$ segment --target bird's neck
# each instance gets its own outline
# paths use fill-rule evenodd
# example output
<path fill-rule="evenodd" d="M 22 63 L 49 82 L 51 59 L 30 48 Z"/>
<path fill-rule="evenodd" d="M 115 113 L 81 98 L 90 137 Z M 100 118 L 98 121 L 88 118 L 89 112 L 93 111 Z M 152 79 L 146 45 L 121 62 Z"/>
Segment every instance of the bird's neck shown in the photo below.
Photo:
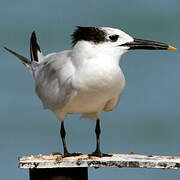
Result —
<path fill-rule="evenodd" d="M 72 53 L 73 65 L 74 63 L 75 67 L 82 67 L 84 63 L 85 64 L 89 63 L 102 64 L 107 63 L 111 65 L 119 66 L 119 62 L 121 57 L 124 53 L 120 53 L 118 47 L 116 52 L 116 50 L 108 49 L 110 48 L 95 45 L 88 42 L 83 42 L 76 44 L 77 45 L 73 48 Z M 96 62 L 91 62 L 94 61 Z"/>

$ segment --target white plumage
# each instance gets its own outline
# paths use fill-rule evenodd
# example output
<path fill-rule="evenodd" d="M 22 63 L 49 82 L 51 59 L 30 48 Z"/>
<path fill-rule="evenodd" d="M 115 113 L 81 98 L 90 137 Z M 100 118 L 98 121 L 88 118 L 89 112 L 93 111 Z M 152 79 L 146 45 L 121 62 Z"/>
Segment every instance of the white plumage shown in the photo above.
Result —
<path fill-rule="evenodd" d="M 107 33 L 107 37 L 112 34 L 117 34 L 122 37 L 119 41 L 113 42 L 106 42 L 94 45 L 92 42 L 84 41 L 79 41 L 74 47 L 72 51 L 64 51 L 44 56 L 40 53 L 38 57 L 39 61 L 32 63 L 33 76 L 35 80 L 35 88 L 37 93 L 43 104 L 45 109 L 49 109 L 53 111 L 59 119 L 63 121 L 67 114 L 83 114 L 83 117 L 96 120 L 100 117 L 102 110 L 108 111 L 113 110 L 119 102 L 119 98 L 125 84 L 124 76 L 120 68 L 119 63 L 120 57 L 128 50 L 120 45 L 117 49 L 117 45 L 121 44 L 128 41 L 132 43 L 133 39 L 121 31 L 116 29 L 106 28 L 101 28 Z"/>
<path fill-rule="evenodd" d="M 122 71 L 119 65 L 120 58 L 129 50 L 134 49 L 172 49 L 173 47 L 166 44 L 151 41 L 135 39 L 120 30 L 106 27 L 78 27 L 72 36 L 73 38 L 73 49 L 51 54 L 44 56 L 43 55 L 37 42 L 34 31 L 31 37 L 31 61 L 24 57 L 5 47 L 5 49 L 17 56 L 31 71 L 35 81 L 35 89 L 37 94 L 41 100 L 45 109 L 49 109 L 55 113 L 57 117 L 62 121 L 61 131 L 61 135 L 63 142 L 65 156 L 69 154 L 66 147 L 65 136 L 65 131 L 63 122 L 67 114 L 82 114 L 82 118 L 87 118 L 99 121 L 96 126 L 97 144 L 96 150 L 92 155 L 102 156 L 99 145 L 99 139 L 100 131 L 99 118 L 102 111 L 112 111 L 117 105 L 125 85 L 125 79 Z"/>

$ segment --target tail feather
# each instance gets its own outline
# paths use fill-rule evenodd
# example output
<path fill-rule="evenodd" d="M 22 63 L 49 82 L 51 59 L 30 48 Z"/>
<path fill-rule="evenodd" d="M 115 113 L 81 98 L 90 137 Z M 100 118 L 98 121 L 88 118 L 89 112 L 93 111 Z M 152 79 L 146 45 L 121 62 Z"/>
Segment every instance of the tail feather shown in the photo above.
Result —
<path fill-rule="evenodd" d="M 36 35 L 34 31 L 31 36 L 30 43 L 30 49 L 31 61 L 37 61 L 38 63 L 39 60 L 38 53 L 41 53 L 40 46 L 38 45 Z"/>
<path fill-rule="evenodd" d="M 32 71 L 31 62 L 32 61 L 30 61 L 25 57 L 19 54 L 14 51 L 9 49 L 10 48 L 4 47 L 4 49 L 11 53 L 20 59 L 23 64 L 31 70 L 29 71 Z"/>
<path fill-rule="evenodd" d="M 32 32 L 32 34 L 30 40 L 30 51 L 31 61 L 27 58 L 21 55 L 10 49 L 6 47 L 4 47 L 4 49 L 11 53 L 20 59 L 23 64 L 27 67 L 28 67 L 31 72 L 32 72 L 32 64 L 33 60 L 35 62 L 40 62 L 43 58 L 44 57 L 42 53 L 41 52 L 39 45 L 38 45 L 36 36 L 35 32 Z"/>

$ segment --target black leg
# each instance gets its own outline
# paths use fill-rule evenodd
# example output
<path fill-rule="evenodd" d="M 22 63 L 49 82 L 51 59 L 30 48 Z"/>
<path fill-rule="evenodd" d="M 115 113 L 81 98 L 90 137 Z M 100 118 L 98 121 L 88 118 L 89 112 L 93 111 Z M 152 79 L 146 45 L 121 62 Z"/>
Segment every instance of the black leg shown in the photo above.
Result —
<path fill-rule="evenodd" d="M 75 156 L 83 155 L 80 153 L 69 153 L 67 149 L 65 137 L 66 136 L 66 132 L 64 127 L 64 123 L 62 120 L 61 125 L 60 133 L 63 145 L 64 151 L 64 157 Z"/>
<path fill-rule="evenodd" d="M 95 156 L 100 157 L 107 156 L 108 157 L 113 155 L 111 155 L 102 153 L 100 149 L 100 135 L 101 131 L 100 126 L 100 120 L 98 119 L 97 118 L 95 131 L 96 135 L 96 140 L 97 144 L 96 145 L 96 150 L 91 154 L 89 155 L 91 156 Z"/>
<path fill-rule="evenodd" d="M 95 131 L 96 135 L 96 140 L 97 144 L 96 145 L 96 149 L 91 155 L 91 156 L 95 156 L 102 157 L 103 155 L 100 150 L 100 135 L 101 131 L 100 126 L 100 120 L 98 119 L 97 118 Z"/>
<path fill-rule="evenodd" d="M 60 133 L 63 145 L 64 151 L 64 156 L 69 156 L 70 154 L 67 149 L 65 137 L 66 136 L 66 132 L 64 127 L 64 123 L 62 120 L 61 125 Z"/>

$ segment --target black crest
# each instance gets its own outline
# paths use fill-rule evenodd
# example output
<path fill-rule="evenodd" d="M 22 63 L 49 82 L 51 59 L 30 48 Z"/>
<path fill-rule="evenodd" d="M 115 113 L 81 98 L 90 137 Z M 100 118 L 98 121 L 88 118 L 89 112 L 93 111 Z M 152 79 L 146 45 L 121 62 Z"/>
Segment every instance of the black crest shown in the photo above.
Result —
<path fill-rule="evenodd" d="M 79 41 L 81 40 L 90 41 L 94 42 L 95 44 L 100 43 L 106 41 L 107 41 L 106 36 L 106 35 L 105 31 L 101 30 L 100 28 L 94 27 L 83 27 L 77 26 L 77 28 L 72 35 L 72 42 L 73 46 Z"/>

